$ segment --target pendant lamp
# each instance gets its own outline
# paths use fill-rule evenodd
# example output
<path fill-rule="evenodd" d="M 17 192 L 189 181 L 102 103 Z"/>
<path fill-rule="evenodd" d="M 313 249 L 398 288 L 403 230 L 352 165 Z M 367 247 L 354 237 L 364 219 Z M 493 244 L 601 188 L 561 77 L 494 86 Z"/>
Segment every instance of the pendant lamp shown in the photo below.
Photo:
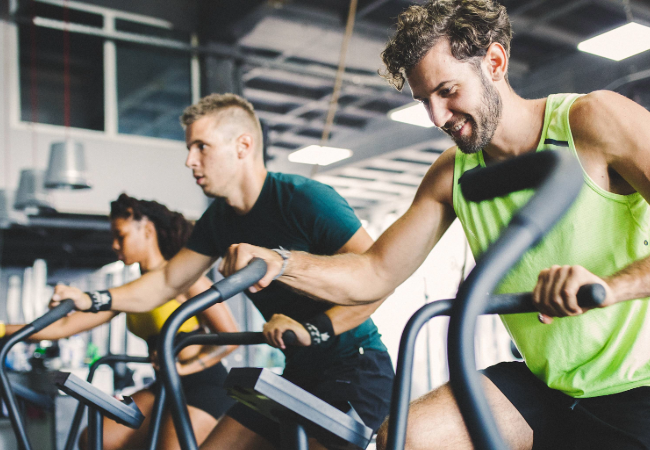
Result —
<path fill-rule="evenodd" d="M 87 179 L 86 167 L 84 153 L 84 149 L 82 143 L 69 140 L 62 142 L 56 142 L 51 144 L 49 163 L 45 179 L 45 187 L 49 189 L 86 189 L 91 187 Z"/>
<path fill-rule="evenodd" d="M 18 210 L 23 210 L 29 208 L 36 208 L 40 210 L 53 210 L 49 200 L 49 197 L 44 185 L 44 180 L 45 174 L 43 170 L 35 169 L 22 169 L 18 189 L 15 197 L 14 208 Z"/>
<path fill-rule="evenodd" d="M 45 187 L 49 189 L 87 189 L 91 187 L 87 179 L 83 145 L 69 138 L 69 132 L 71 124 L 71 116 L 70 55 L 69 10 L 69 5 L 65 1 L 63 12 L 65 26 L 63 36 L 63 50 L 64 111 L 65 138 L 63 142 L 51 143 L 49 163 L 45 179 Z"/>
<path fill-rule="evenodd" d="M 0 229 L 8 227 L 11 222 L 10 213 L 8 202 L 7 193 L 5 189 L 0 189 Z"/>

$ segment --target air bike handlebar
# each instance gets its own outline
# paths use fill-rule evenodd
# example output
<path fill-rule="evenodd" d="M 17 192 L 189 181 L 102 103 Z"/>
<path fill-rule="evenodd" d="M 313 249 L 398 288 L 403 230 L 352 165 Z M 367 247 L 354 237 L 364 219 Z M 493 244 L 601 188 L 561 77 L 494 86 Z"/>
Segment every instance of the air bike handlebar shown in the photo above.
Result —
<path fill-rule="evenodd" d="M 576 158 L 567 152 L 545 151 L 526 155 L 465 175 L 461 181 L 462 194 L 470 201 L 480 201 L 521 189 L 537 188 L 537 191 L 527 204 L 520 209 L 500 236 L 479 259 L 476 266 L 459 290 L 458 295 L 451 308 L 448 342 L 448 354 L 451 386 L 475 447 L 479 449 L 501 450 L 507 447 L 499 433 L 482 389 L 481 381 L 475 366 L 474 332 L 478 316 L 485 311 L 489 301 L 486 295 L 494 290 L 502 278 L 529 248 L 535 245 L 542 237 L 562 216 L 579 194 L 583 181 L 582 171 Z"/>
<path fill-rule="evenodd" d="M 175 346 L 175 354 L 177 354 L 185 347 L 192 345 L 249 345 L 266 344 L 267 342 L 262 332 L 233 332 L 231 333 L 219 333 L 199 334 L 189 335 L 185 336 L 178 341 Z M 288 330 L 283 333 L 283 340 L 286 345 L 295 345 L 297 342 L 297 337 L 292 330 Z"/>
<path fill-rule="evenodd" d="M 232 333 L 217 333 L 201 334 L 177 335 L 174 346 L 174 356 L 178 355 L 183 348 L 192 345 L 215 345 L 219 346 L 232 345 L 249 345 L 266 344 L 266 340 L 262 332 L 234 332 Z M 163 415 L 163 411 L 167 396 L 166 385 L 163 383 L 158 385 L 158 390 L 151 415 L 148 437 L 149 444 L 148 449 L 155 450 L 158 446 L 159 432 Z M 297 342 L 297 337 L 293 331 L 288 330 L 283 333 L 283 339 L 286 345 L 295 345 Z M 169 369 L 165 367 L 161 369 L 161 377 Z M 173 404 L 172 411 L 175 411 Z"/>
<path fill-rule="evenodd" d="M 453 299 L 435 301 L 424 306 L 414 313 L 406 325 L 400 341 L 398 361 L 396 367 L 396 375 L 393 385 L 386 450 L 400 450 L 404 448 L 407 425 L 416 340 L 421 328 L 430 320 L 439 316 L 449 316 L 452 308 Z M 532 312 L 537 311 L 532 303 L 532 293 L 520 293 L 518 294 L 508 294 L 490 295 L 483 314 L 508 314 Z M 597 307 L 605 301 L 605 290 L 600 284 L 582 285 L 577 295 L 579 305 L 583 307 Z"/>
<path fill-rule="evenodd" d="M 191 424 L 181 385 L 180 377 L 175 369 L 175 337 L 182 324 L 191 317 L 218 303 L 222 302 L 251 286 L 262 278 L 266 272 L 266 262 L 256 257 L 247 266 L 228 277 L 216 283 L 204 292 L 186 301 L 173 312 L 165 323 L 161 331 L 158 347 L 158 353 L 160 358 L 161 374 L 166 391 L 169 396 L 169 404 L 180 445 L 183 450 L 196 450 L 198 447 Z"/>
<path fill-rule="evenodd" d="M 17 438 L 20 450 L 32 450 L 24 428 L 23 423 L 20 417 L 15 397 L 5 370 L 6 357 L 13 346 L 17 343 L 28 338 L 32 335 L 60 319 L 64 317 L 74 309 L 74 303 L 71 299 L 66 299 L 58 306 L 24 327 L 4 340 L 0 349 L 0 386 L 2 390 L 2 395 L 5 400 L 8 410 L 9 416 Z"/>

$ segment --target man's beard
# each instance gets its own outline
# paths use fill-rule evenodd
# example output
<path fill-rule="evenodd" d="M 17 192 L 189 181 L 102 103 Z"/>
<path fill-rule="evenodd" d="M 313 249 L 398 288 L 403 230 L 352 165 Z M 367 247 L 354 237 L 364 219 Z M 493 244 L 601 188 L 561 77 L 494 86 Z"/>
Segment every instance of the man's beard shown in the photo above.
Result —
<path fill-rule="evenodd" d="M 460 136 L 457 138 L 452 137 L 460 150 L 466 154 L 473 154 L 483 149 L 492 139 L 500 120 L 502 112 L 502 101 L 499 93 L 493 85 L 489 81 L 482 71 L 479 69 L 482 87 L 482 101 L 476 116 L 479 121 L 478 125 L 472 116 L 466 115 L 467 122 L 471 124 L 472 133 L 468 136 Z"/>

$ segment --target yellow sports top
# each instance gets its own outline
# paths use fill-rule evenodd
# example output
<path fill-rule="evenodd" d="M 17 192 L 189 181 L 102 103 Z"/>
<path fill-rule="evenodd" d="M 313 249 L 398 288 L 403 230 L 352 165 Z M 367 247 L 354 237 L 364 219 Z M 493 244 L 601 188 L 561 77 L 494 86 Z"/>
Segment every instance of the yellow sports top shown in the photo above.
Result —
<path fill-rule="evenodd" d="M 147 340 L 151 337 L 159 334 L 163 325 L 169 316 L 180 306 L 180 302 L 173 299 L 151 311 L 140 313 L 127 313 L 127 329 L 142 339 Z M 199 321 L 195 316 L 189 319 L 180 327 L 179 332 L 189 332 L 194 330 L 199 327 Z"/>

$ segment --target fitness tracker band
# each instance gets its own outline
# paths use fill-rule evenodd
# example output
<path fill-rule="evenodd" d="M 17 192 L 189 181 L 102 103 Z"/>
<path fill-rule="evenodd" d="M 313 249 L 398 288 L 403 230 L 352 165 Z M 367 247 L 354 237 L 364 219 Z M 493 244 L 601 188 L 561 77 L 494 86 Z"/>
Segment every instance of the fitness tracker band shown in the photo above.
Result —
<path fill-rule="evenodd" d="M 91 299 L 92 303 L 91 307 L 84 312 L 91 312 L 96 313 L 100 311 L 107 311 L 111 309 L 112 303 L 112 296 L 108 290 L 104 290 L 98 291 L 85 292 Z"/>
<path fill-rule="evenodd" d="M 333 326 L 330 318 L 325 313 L 321 313 L 304 322 L 300 322 L 310 334 L 311 338 L 311 346 L 321 346 L 331 341 L 334 336 Z"/>

